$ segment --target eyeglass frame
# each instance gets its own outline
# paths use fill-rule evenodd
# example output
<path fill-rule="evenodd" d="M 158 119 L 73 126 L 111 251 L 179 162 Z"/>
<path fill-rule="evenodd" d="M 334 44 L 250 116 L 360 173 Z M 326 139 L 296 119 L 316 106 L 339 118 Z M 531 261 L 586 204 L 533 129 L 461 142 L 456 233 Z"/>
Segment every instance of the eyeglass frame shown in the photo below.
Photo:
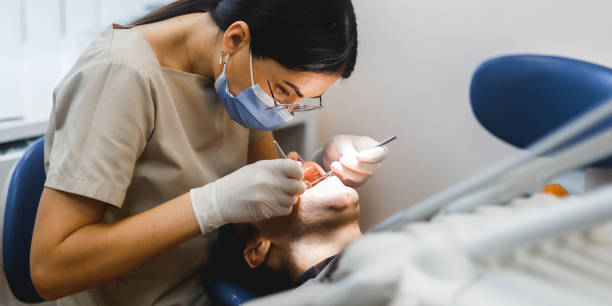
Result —
<path fill-rule="evenodd" d="M 290 113 L 297 112 L 303 112 L 317 110 L 321 109 L 325 106 L 322 103 L 322 95 L 310 99 L 319 99 L 319 105 L 311 107 L 304 107 L 298 103 L 294 104 L 290 104 L 282 103 L 278 102 L 274 95 L 268 76 L 267 71 L 263 62 L 263 59 L 260 55 L 259 57 L 262 67 L 264 71 L 264 75 L 270 91 L 271 96 L 276 106 L 265 108 L 268 109 L 275 109 L 282 108 L 287 109 Z"/>

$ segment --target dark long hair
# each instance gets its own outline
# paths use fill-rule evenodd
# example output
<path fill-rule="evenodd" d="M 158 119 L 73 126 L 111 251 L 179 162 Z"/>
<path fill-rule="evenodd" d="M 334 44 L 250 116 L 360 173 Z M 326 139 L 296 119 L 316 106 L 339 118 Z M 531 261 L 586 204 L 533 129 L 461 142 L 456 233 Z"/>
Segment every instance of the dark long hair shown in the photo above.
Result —
<path fill-rule="evenodd" d="M 348 78 L 352 73 L 356 64 L 358 40 L 356 18 L 351 0 L 179 0 L 158 9 L 132 23 L 132 26 L 147 24 L 191 13 L 209 12 L 220 29 L 224 31 L 236 21 L 244 21 L 249 27 L 251 35 L 251 50 L 254 55 L 272 59 L 291 70 L 332 73 L 341 73 L 343 78 Z"/>
<path fill-rule="evenodd" d="M 219 227 L 217 240 L 212 249 L 211 256 L 208 261 L 200 270 L 200 280 L 206 290 L 209 290 L 211 285 L 216 281 L 226 281 L 242 287 L 259 296 L 262 296 L 290 289 L 295 287 L 295 283 L 291 280 L 288 269 L 286 266 L 276 270 L 268 267 L 264 264 L 256 268 L 250 268 L 244 259 L 243 252 L 248 242 L 257 233 L 257 229 L 251 224 L 229 224 Z M 213 291 L 208 293 L 212 298 L 216 298 Z"/>

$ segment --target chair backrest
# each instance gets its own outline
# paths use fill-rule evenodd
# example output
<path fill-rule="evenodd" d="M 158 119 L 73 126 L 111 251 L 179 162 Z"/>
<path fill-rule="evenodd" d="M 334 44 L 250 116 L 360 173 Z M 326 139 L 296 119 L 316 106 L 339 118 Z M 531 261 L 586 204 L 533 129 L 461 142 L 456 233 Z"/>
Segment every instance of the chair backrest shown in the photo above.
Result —
<path fill-rule="evenodd" d="M 519 148 L 525 148 L 571 120 L 612 98 L 612 69 L 591 63 L 560 57 L 533 55 L 514 55 L 495 58 L 482 63 L 475 72 L 471 82 L 470 97 L 473 111 L 477 119 L 486 129 L 499 138 Z M 612 120 L 608 120 L 573 143 L 612 125 Z M 612 157 L 592 165 L 598 167 L 612 167 Z"/>
<path fill-rule="evenodd" d="M 34 288 L 30 274 L 29 256 L 33 230 L 39 202 L 46 177 L 44 166 L 44 138 L 40 137 L 28 148 L 16 165 L 10 179 L 5 208 L 4 223 L 2 236 L 3 242 L 3 266 L 10 289 L 17 299 L 23 302 L 30 303 L 42 302 L 43 300 Z"/>

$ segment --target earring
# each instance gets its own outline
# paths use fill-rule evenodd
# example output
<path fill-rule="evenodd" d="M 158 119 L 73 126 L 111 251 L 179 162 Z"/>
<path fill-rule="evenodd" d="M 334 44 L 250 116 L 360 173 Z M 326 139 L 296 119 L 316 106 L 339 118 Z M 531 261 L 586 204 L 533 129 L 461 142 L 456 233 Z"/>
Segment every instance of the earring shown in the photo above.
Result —
<path fill-rule="evenodd" d="M 225 55 L 225 57 L 224 59 L 224 55 L 222 50 L 219 60 L 219 64 L 222 65 L 220 64 L 225 64 L 227 63 L 230 56 L 230 54 L 229 53 Z"/>

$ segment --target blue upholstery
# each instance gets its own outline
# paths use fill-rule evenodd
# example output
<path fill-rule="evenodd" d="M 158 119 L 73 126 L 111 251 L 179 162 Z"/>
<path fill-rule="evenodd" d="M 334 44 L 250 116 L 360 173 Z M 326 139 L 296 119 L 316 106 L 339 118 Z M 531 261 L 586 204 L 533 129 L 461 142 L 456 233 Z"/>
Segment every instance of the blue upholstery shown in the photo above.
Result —
<path fill-rule="evenodd" d="M 525 148 L 564 124 L 607 100 L 612 98 L 612 69 L 586 62 L 560 57 L 530 55 L 514 55 L 501 57 L 489 60 L 480 65 L 475 72 L 471 83 L 470 96 L 473 112 L 481 124 L 495 136 L 517 147 Z M 612 167 L 612 157 L 592 165 L 599 167 Z M 612 124 L 611 120 L 581 136 L 588 136 Z"/>
<path fill-rule="evenodd" d="M 40 138 L 29 147 L 18 162 L 11 177 L 7 196 L 2 237 L 3 241 L 3 266 L 10 289 L 17 299 L 23 302 L 30 303 L 42 302 L 43 300 L 34 288 L 30 275 L 29 255 L 34 225 L 38 206 L 46 177 L 44 167 L 44 138 Z"/>
<path fill-rule="evenodd" d="M 239 306 L 248 301 L 257 297 L 257 296 L 245 288 L 232 282 L 217 280 L 208 285 L 207 290 L 213 299 L 217 302 L 225 306 Z"/>

